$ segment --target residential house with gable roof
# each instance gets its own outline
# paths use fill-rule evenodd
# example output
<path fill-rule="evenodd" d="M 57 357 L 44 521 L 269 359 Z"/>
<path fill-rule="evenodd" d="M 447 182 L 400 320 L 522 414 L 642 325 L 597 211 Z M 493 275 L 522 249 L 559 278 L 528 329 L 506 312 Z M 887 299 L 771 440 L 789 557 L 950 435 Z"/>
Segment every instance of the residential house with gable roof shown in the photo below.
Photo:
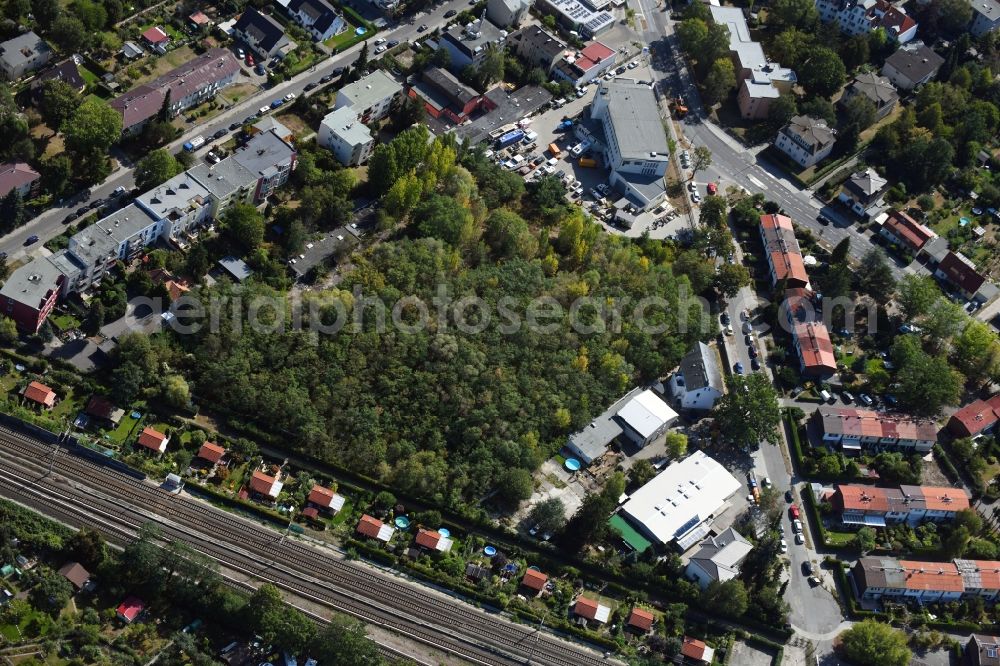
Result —
<path fill-rule="evenodd" d="M 830 155 L 836 140 L 836 131 L 828 127 L 825 120 L 812 117 L 799 115 L 792 117 L 791 121 L 778 132 L 774 141 L 774 147 L 786 155 L 799 166 L 803 168 L 814 166 Z"/>
<path fill-rule="evenodd" d="M 881 224 L 879 232 L 881 236 L 914 254 L 918 253 L 928 241 L 938 236 L 934 231 L 918 222 L 905 212 L 893 210 L 887 213 Z"/>
<path fill-rule="evenodd" d="M 255 470 L 252 474 L 249 484 L 249 490 L 259 496 L 273 501 L 279 496 L 284 484 L 280 479 L 280 474 L 277 476 L 272 476 L 260 470 Z"/>
<path fill-rule="evenodd" d="M 390 541 L 396 529 L 365 513 L 361 518 L 356 528 L 357 533 L 370 538 L 386 543 Z"/>
<path fill-rule="evenodd" d="M 685 575 L 696 582 L 703 589 L 707 588 L 711 583 L 717 581 L 723 583 L 738 577 L 741 571 L 741 565 L 753 548 L 752 544 L 730 526 L 719 535 L 707 537 L 691 557 L 685 571 Z"/>
<path fill-rule="evenodd" d="M 28 402 L 45 410 L 51 410 L 55 405 L 57 398 L 56 393 L 49 387 L 37 381 L 30 381 L 22 392 L 23 398 Z"/>
<path fill-rule="evenodd" d="M 1000 666 L 1000 637 L 989 635 L 972 633 L 963 651 L 963 663 L 967 666 Z"/>
<path fill-rule="evenodd" d="M 887 525 L 905 522 L 915 524 L 925 521 L 944 522 L 953 520 L 957 512 L 971 508 L 970 495 L 962 488 L 904 485 L 894 488 L 854 484 L 839 484 L 830 497 L 830 503 L 840 515 L 840 520 L 844 525 L 883 527 Z"/>
<path fill-rule="evenodd" d="M 329 513 L 337 513 L 342 509 L 346 501 L 344 497 L 323 486 L 315 484 L 309 493 L 307 501 L 319 509 Z"/>
<path fill-rule="evenodd" d="M 444 553 L 449 551 L 453 545 L 453 541 L 448 537 L 435 530 L 420 528 L 417 533 L 414 540 L 416 545 L 427 550 Z"/>
<path fill-rule="evenodd" d="M 874 169 L 870 167 L 866 170 L 853 173 L 843 186 L 838 196 L 838 200 L 850 208 L 853 213 L 859 217 L 866 218 L 870 215 L 869 211 L 880 201 L 881 195 L 886 186 L 888 181 L 877 173 Z"/>
<path fill-rule="evenodd" d="M 707 645 L 704 641 L 684 635 L 681 648 L 681 655 L 686 659 L 698 663 L 711 664 L 714 660 L 714 648 Z"/>
<path fill-rule="evenodd" d="M 141 447 L 159 454 L 161 454 L 165 452 L 170 440 L 168 436 L 147 425 L 140 434 L 137 440 L 137 444 Z"/>
<path fill-rule="evenodd" d="M 225 448 L 213 442 L 206 441 L 201 446 L 196 457 L 213 467 L 222 461 L 226 454 Z"/>
<path fill-rule="evenodd" d="M 673 397 L 679 401 L 681 408 L 686 410 L 705 411 L 711 410 L 725 392 L 725 384 L 718 355 L 713 348 L 699 341 L 683 358 L 678 369 L 671 378 L 669 384 Z"/>
<path fill-rule="evenodd" d="M 262 13 L 251 6 L 247 6 L 232 28 L 234 38 L 243 42 L 257 59 L 264 60 L 282 54 L 286 54 L 295 48 L 295 44 L 285 35 L 284 30 L 280 24 L 268 15 Z"/>
<path fill-rule="evenodd" d="M 530 25 L 511 35 L 508 39 L 508 44 L 515 52 L 519 58 L 532 67 L 539 67 L 548 75 L 564 55 L 567 49 L 566 45 L 539 25 Z"/>
<path fill-rule="evenodd" d="M 548 575 L 538 570 L 534 569 L 528 568 L 521 580 L 521 586 L 537 594 L 543 591 L 549 579 Z"/>
<path fill-rule="evenodd" d="M 885 61 L 881 73 L 889 79 L 897 89 L 909 91 L 933 79 L 946 60 L 929 47 L 923 44 L 915 44 L 895 50 Z"/>
<path fill-rule="evenodd" d="M 592 622 L 598 624 L 603 624 L 607 622 L 610 616 L 611 609 L 595 600 L 582 596 L 576 599 L 571 612 L 584 624 Z"/>
<path fill-rule="evenodd" d="M 855 76 L 851 83 L 847 86 L 838 103 L 843 107 L 852 99 L 856 97 L 863 97 L 871 101 L 876 110 L 876 117 L 880 119 L 886 117 L 895 107 L 899 99 L 899 95 L 889 79 L 874 72 L 865 72 Z"/>
<path fill-rule="evenodd" d="M 959 252 L 949 251 L 937 266 L 933 275 L 947 283 L 966 299 L 972 299 L 984 303 L 992 299 L 997 294 L 997 287 L 978 271 L 972 261 Z"/>
<path fill-rule="evenodd" d="M 342 15 L 325 0 L 290 0 L 287 5 L 286 10 L 295 21 L 309 32 L 314 41 L 324 41 L 346 30 L 347 24 Z"/>
<path fill-rule="evenodd" d="M 955 437 L 974 437 L 984 433 L 992 432 L 996 424 L 1000 419 L 1000 394 L 993 396 L 986 400 L 978 399 L 956 411 L 950 418 L 946 427 Z"/>
<path fill-rule="evenodd" d="M 41 175 L 27 163 L 14 161 L 0 164 L 0 199 L 7 196 L 12 190 L 16 190 L 24 200 L 30 199 L 37 190 L 40 183 Z"/>

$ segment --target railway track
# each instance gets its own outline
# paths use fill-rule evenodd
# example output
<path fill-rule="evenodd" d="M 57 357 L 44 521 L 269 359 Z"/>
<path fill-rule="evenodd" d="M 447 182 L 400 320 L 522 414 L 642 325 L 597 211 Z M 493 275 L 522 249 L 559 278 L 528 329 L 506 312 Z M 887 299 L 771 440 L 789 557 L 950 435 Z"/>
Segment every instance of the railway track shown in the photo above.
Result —
<path fill-rule="evenodd" d="M 170 495 L 138 479 L 63 452 L 52 461 L 53 447 L 0 425 L 0 454 L 41 474 L 50 467 L 71 482 L 57 490 L 49 478 L 24 479 L 21 483 L 35 483 L 66 496 L 60 500 L 66 512 L 76 506 L 75 521 L 88 512 L 103 512 L 106 521 L 129 526 L 121 531 L 136 530 L 143 522 L 156 521 L 167 536 L 188 542 L 192 547 L 229 566 L 239 565 L 246 573 L 343 612 L 408 635 L 474 663 L 503 665 L 529 662 L 559 666 L 580 666 L 604 664 L 608 661 L 579 646 L 483 612 L 350 563 L 294 540 L 283 540 L 278 532 L 181 496 Z M 9 490 L 13 480 L 0 485 Z M 54 514 L 49 502 L 44 511 Z"/>

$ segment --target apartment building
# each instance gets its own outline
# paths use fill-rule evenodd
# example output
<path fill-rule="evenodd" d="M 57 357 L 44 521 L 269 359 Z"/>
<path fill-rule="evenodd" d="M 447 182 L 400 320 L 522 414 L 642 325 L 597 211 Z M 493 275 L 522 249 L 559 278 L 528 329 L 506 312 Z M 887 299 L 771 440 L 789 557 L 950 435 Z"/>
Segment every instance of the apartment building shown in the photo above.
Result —
<path fill-rule="evenodd" d="M 891 600 L 911 600 L 920 603 L 955 601 L 965 598 L 979 597 L 988 603 L 994 603 L 1000 593 L 1000 561 L 955 559 L 950 562 L 929 562 L 869 556 L 860 558 L 851 571 L 856 590 L 861 598 L 868 601 Z"/>
<path fill-rule="evenodd" d="M 387 116 L 394 102 L 401 98 L 403 87 L 394 79 L 384 71 L 380 69 L 366 75 L 357 81 L 341 88 L 337 93 L 334 109 L 346 107 L 352 108 L 364 124 L 381 120 Z"/>
<path fill-rule="evenodd" d="M 322 120 L 319 128 L 317 144 L 331 151 L 340 163 L 346 166 L 357 166 L 366 162 L 370 155 L 374 144 L 374 140 L 368 127 L 359 121 L 354 111 L 346 107 L 342 107 L 331 112 Z"/>
<path fill-rule="evenodd" d="M 450 61 L 449 68 L 454 72 L 460 72 L 468 66 L 478 67 L 491 49 L 503 50 L 507 32 L 498 28 L 486 19 L 485 9 L 480 18 L 464 26 L 457 24 L 443 32 L 439 40 L 438 48 L 443 48 L 450 54 Z"/>
<path fill-rule="evenodd" d="M 837 372 L 837 366 L 830 334 L 826 325 L 821 322 L 801 322 L 794 324 L 792 331 L 793 344 L 799 361 L 800 370 L 806 377 L 823 378 L 831 376 Z"/>
<path fill-rule="evenodd" d="M 50 61 L 54 52 L 35 32 L 28 32 L 1 43 L 0 44 L 0 72 L 6 80 L 13 81 L 42 68 Z"/>
<path fill-rule="evenodd" d="M 902 9 L 894 5 L 887 0 L 816 0 L 816 7 L 823 23 L 836 23 L 842 32 L 852 36 L 865 35 L 879 28 L 883 29 L 889 38 L 899 44 L 905 44 L 916 36 L 917 22 Z"/>

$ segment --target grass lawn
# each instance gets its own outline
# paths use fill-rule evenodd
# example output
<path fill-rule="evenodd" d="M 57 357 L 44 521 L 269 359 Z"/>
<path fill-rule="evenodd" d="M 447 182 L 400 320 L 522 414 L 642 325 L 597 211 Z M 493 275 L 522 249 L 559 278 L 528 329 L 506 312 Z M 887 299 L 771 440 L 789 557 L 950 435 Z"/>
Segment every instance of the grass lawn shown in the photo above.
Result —
<path fill-rule="evenodd" d="M 328 47 L 336 53 L 352 46 L 356 43 L 363 40 L 367 35 L 356 35 L 354 26 L 349 23 L 349 28 L 343 32 L 328 39 L 322 43 Z"/>
<path fill-rule="evenodd" d="M 228 104 L 234 104 L 244 99 L 257 91 L 257 86 L 249 84 L 236 84 L 223 89 L 218 95 L 218 99 Z"/>
<path fill-rule="evenodd" d="M 833 546 L 845 546 L 851 543 L 855 539 L 855 534 L 850 532 L 840 532 L 828 530 L 825 533 L 828 545 Z"/>
<path fill-rule="evenodd" d="M 96 86 L 100 84 L 100 79 L 98 75 L 87 68 L 83 66 L 78 67 L 81 76 L 85 81 L 88 86 Z"/>
<path fill-rule="evenodd" d="M 75 317 L 69 314 L 61 314 L 51 317 L 51 319 L 58 328 L 63 331 L 78 328 L 82 323 Z"/>
<path fill-rule="evenodd" d="M 127 412 L 114 430 L 108 431 L 105 434 L 109 441 L 113 442 L 119 445 L 124 444 L 129 438 L 134 427 L 138 424 L 139 420 L 132 417 L 131 412 Z"/>
<path fill-rule="evenodd" d="M 56 419 L 65 418 L 69 419 L 74 417 L 83 408 L 79 400 L 71 389 L 68 394 L 64 396 L 60 396 L 60 399 L 50 413 L 51 416 Z"/>
<path fill-rule="evenodd" d="M 132 83 L 133 88 L 149 81 L 195 58 L 195 55 L 190 46 L 185 46 L 169 51 L 164 55 L 156 59 L 152 62 L 146 62 L 140 71 L 148 67 L 150 71 L 149 75 L 145 73 Z"/>
<path fill-rule="evenodd" d="M 247 464 L 244 463 L 239 466 L 232 469 L 229 475 L 221 486 L 230 492 L 236 492 L 240 487 L 244 478 L 247 473 Z"/>
<path fill-rule="evenodd" d="M 20 635 L 17 627 L 9 624 L 0 625 L 0 635 L 8 641 L 11 642 L 16 642 L 20 640 Z"/>
<path fill-rule="evenodd" d="M 331 526 L 335 526 L 344 523 L 349 515 L 352 515 L 352 510 L 355 503 L 350 499 L 345 497 L 345 502 L 343 508 L 334 516 L 329 521 Z"/>
<path fill-rule="evenodd" d="M 277 116 L 277 120 L 287 127 L 295 136 L 300 138 L 312 132 L 312 130 L 304 120 L 294 113 L 289 112 Z"/>

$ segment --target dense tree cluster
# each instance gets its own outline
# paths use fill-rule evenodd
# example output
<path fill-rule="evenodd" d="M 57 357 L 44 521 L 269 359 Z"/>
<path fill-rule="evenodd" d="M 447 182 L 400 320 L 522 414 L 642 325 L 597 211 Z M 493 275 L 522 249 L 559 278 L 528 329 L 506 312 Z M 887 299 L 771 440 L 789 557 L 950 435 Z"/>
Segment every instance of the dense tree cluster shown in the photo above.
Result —
<path fill-rule="evenodd" d="M 520 201 L 521 187 L 446 139 L 428 140 L 425 128 L 413 128 L 377 150 L 370 167 L 373 190 L 384 192 L 383 222 L 405 232 L 404 237 L 375 246 L 351 258 L 353 266 L 334 290 L 309 292 L 304 308 L 316 311 L 322 324 L 334 324 L 340 312 L 359 304 L 365 308 L 363 322 L 350 323 L 331 335 L 291 329 L 289 317 L 285 330 L 264 330 L 223 320 L 219 329 L 176 338 L 181 350 L 155 349 L 153 355 L 196 385 L 198 398 L 287 436 L 288 445 L 391 482 L 404 491 L 457 506 L 493 487 L 502 490 L 497 499 L 515 503 L 531 491 L 525 476 L 561 446 L 567 433 L 582 426 L 634 384 L 660 375 L 675 363 L 694 340 L 708 334 L 708 321 L 697 301 L 680 301 L 679 293 L 692 293 L 687 278 L 672 271 L 673 252 L 663 245 L 608 237 L 576 210 L 532 194 Z M 120 392 L 138 394 L 165 390 L 142 347 L 124 354 L 116 375 Z M 253 280 L 240 288 L 244 314 L 253 297 L 282 295 Z M 244 246 L 261 238 L 258 224 L 251 235 L 227 216 L 222 227 Z M 635 304 L 652 297 L 664 299 L 664 305 L 650 307 L 636 313 Z M 208 296 L 233 297 L 232 287 L 221 283 Z M 372 312 L 384 307 L 386 326 Z M 476 175 L 459 164 L 460 152 Z M 509 311 L 522 325 L 510 326 Z M 542 218 L 547 228 L 528 222 Z M 461 300 L 476 295 L 478 305 Z"/>

